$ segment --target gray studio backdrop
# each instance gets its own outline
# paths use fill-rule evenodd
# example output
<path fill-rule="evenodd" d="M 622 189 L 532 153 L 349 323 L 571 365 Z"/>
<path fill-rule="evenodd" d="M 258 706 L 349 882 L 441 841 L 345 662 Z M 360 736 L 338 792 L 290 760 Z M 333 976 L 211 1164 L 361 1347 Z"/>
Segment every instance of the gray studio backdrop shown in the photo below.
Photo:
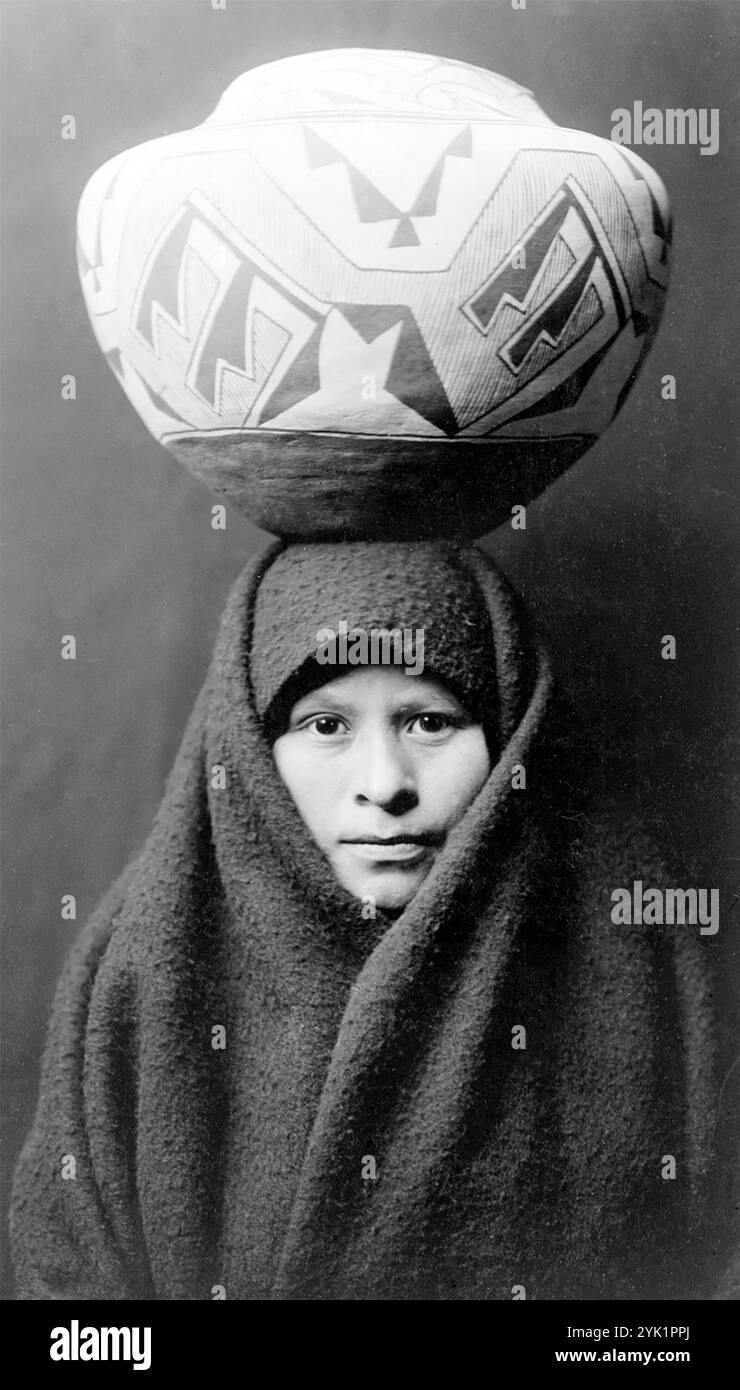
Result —
<path fill-rule="evenodd" d="M 312 49 L 362 45 L 427 51 L 488 66 L 529 86 L 553 120 L 609 136 L 612 109 L 633 106 L 720 108 L 720 149 L 713 157 L 685 145 L 644 150 L 672 194 L 676 223 L 672 285 L 659 340 L 623 413 L 600 444 L 530 510 L 526 532 L 503 528 L 485 542 L 528 599 L 602 757 L 608 779 L 626 802 L 642 802 L 686 884 L 722 887 L 723 921 L 718 938 L 704 938 L 724 982 L 737 915 L 722 867 L 728 832 L 733 584 L 733 507 L 736 380 L 730 359 L 737 331 L 737 107 L 733 110 L 740 6 L 711 0 L 529 0 L 523 11 L 504 0 L 261 0 L 228 0 L 222 12 L 205 0 L 2 0 L 4 75 L 3 274 L 4 654 L 4 1186 L 31 1116 L 49 1007 L 63 958 L 82 920 L 145 836 L 205 668 L 228 585 L 262 537 L 231 511 L 225 533 L 210 529 L 211 496 L 150 439 L 99 353 L 83 309 L 74 256 L 75 207 L 87 178 L 100 163 L 130 145 L 201 122 L 231 79 L 248 67 Z M 78 924 L 60 920 L 60 898 L 70 892 L 78 899 Z M 63 402 L 59 383 L 67 372 L 76 375 L 77 399 Z M 60 660 L 62 635 L 77 636 L 77 661 Z M 660 638 L 676 635 L 678 661 L 660 659 Z M 661 377 L 676 376 L 677 402 L 661 401 Z M 76 116 L 77 140 L 60 139 L 61 118 Z"/>

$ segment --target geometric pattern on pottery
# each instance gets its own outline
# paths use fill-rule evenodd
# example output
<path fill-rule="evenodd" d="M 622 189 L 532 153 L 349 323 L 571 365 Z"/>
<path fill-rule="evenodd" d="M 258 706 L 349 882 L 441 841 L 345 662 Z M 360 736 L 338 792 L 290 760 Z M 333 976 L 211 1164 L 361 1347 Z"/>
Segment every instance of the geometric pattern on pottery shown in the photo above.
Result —
<path fill-rule="evenodd" d="M 658 323 L 666 284 L 670 224 L 663 186 L 642 161 L 604 140 L 552 125 L 523 90 L 491 73 L 421 55 L 338 53 L 269 65 L 234 82 L 209 123 L 122 154 L 95 175 L 80 207 L 79 260 L 86 299 L 102 349 L 153 435 L 166 444 L 188 435 L 291 431 L 464 440 L 599 435 L 619 408 Z M 344 86 L 307 80 L 302 101 L 288 70 L 311 72 L 311 58 L 344 75 Z M 370 97 L 347 92 L 347 70 L 361 72 L 371 68 Z M 293 107 L 289 117 L 268 115 L 287 95 Z M 363 104 L 388 103 L 369 120 Z M 390 67 L 394 82 L 377 85 Z M 253 108 L 262 92 L 263 119 Z"/>

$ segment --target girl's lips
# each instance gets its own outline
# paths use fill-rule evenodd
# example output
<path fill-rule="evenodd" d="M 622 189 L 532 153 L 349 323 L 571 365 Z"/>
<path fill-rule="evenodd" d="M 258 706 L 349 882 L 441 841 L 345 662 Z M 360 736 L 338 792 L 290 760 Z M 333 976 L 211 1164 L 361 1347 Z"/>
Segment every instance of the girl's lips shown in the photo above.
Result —
<path fill-rule="evenodd" d="M 375 863 L 388 862 L 408 863 L 415 862 L 428 854 L 430 846 L 413 841 L 383 844 L 371 842 L 350 842 L 348 846 L 352 852 L 362 859 Z"/>

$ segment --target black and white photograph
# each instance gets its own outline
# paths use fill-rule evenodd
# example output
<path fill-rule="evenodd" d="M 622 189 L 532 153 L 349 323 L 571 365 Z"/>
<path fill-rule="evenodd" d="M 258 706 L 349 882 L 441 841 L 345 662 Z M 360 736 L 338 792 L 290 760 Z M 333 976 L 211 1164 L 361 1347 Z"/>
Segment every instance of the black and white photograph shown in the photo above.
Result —
<path fill-rule="evenodd" d="M 0 0 L 2 62 L 3 1298 L 19 1305 L 60 1303 L 38 1352 L 52 1380 L 61 1363 L 114 1362 L 164 1375 L 155 1304 L 306 1301 L 495 1302 L 521 1363 L 691 1361 L 693 1316 L 740 1298 L 738 1131 L 738 376 L 737 371 L 740 6 L 731 0 Z M 537 1350 L 537 1311 L 520 1303 L 560 1305 L 560 1330 Z M 195 1328 L 216 1327 L 217 1311 L 193 1311 Z"/>

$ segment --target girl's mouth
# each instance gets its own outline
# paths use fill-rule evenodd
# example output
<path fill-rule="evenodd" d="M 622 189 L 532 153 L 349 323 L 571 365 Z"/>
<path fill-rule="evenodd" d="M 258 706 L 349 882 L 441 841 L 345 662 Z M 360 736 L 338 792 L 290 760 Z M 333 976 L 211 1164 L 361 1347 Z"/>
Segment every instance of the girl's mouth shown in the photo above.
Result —
<path fill-rule="evenodd" d="M 429 844 L 418 839 L 402 840 L 395 837 L 387 841 L 375 840 L 346 842 L 358 857 L 374 863 L 388 862 L 399 863 L 411 863 L 422 859 L 428 853 Z"/>

